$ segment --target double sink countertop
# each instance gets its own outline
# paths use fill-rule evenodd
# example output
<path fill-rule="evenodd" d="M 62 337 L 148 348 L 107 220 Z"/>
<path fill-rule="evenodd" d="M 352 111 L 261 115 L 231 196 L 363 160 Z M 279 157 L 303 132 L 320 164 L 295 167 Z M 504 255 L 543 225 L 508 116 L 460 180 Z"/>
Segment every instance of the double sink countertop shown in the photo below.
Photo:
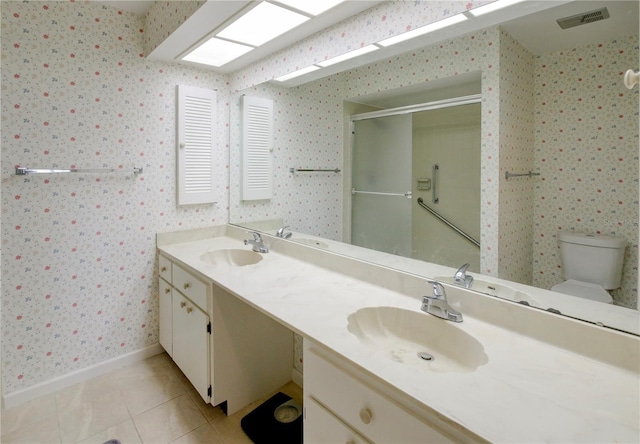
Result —
<path fill-rule="evenodd" d="M 259 262 L 250 265 L 210 264 L 200 258 L 209 251 L 226 249 L 251 250 L 241 240 L 252 236 L 244 230 L 228 225 L 158 235 L 158 250 L 172 260 L 224 288 L 246 303 L 271 317 L 300 335 L 321 345 L 363 371 L 379 389 L 412 410 L 439 418 L 471 441 L 480 439 L 497 442 L 640 442 L 640 338 L 472 292 L 464 289 L 447 286 L 448 302 L 464 315 L 463 323 L 454 323 L 433 317 L 420 311 L 421 296 L 431 293 L 424 277 L 398 271 L 269 236 L 263 236 L 270 249 Z M 365 343 L 349 330 L 349 316 L 367 307 L 392 307 L 425 316 L 425 322 L 442 322 L 442 335 L 458 328 L 481 344 L 487 359 L 474 369 L 438 369 L 426 362 L 391 359 Z M 452 342 L 452 349 L 444 352 L 453 355 L 463 352 Z M 417 342 L 428 343 L 428 339 L 416 338 Z M 437 339 L 446 346 L 447 337 Z M 434 275 L 441 274 L 436 266 Z"/>

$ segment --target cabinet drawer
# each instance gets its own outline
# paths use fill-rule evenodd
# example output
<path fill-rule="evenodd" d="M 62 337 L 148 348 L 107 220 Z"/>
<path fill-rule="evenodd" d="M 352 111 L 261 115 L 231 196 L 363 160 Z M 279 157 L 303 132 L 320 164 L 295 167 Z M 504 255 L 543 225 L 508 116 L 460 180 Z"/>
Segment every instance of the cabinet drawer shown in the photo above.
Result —
<path fill-rule="evenodd" d="M 348 372 L 335 366 L 314 352 L 314 348 L 309 348 L 305 354 L 304 379 L 305 393 L 319 401 L 345 422 L 358 431 L 369 440 L 379 443 L 453 442 L 447 438 L 407 410 L 373 390 Z"/>
<path fill-rule="evenodd" d="M 173 263 L 173 284 L 175 288 L 189 298 L 193 302 L 206 312 L 207 308 L 206 300 L 207 298 L 207 285 L 177 265 Z"/>
<path fill-rule="evenodd" d="M 348 426 L 339 420 L 313 399 L 308 397 L 305 400 L 305 415 L 303 436 L 305 443 L 312 444 L 330 444 L 341 443 L 364 444 L 370 443 L 362 437 Z"/>
<path fill-rule="evenodd" d="M 172 262 L 164 256 L 160 255 L 159 258 L 159 276 L 169 283 L 172 283 Z"/>

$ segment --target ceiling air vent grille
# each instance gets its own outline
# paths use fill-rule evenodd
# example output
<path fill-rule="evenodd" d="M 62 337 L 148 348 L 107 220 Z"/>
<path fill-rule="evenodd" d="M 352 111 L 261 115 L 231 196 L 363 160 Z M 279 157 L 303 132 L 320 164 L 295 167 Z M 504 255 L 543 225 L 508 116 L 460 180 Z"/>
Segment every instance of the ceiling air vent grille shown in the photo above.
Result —
<path fill-rule="evenodd" d="M 556 20 L 562 29 L 566 29 L 585 24 L 591 23 L 609 18 L 609 14 L 607 8 L 599 8 L 601 9 L 594 10 L 560 19 Z"/>

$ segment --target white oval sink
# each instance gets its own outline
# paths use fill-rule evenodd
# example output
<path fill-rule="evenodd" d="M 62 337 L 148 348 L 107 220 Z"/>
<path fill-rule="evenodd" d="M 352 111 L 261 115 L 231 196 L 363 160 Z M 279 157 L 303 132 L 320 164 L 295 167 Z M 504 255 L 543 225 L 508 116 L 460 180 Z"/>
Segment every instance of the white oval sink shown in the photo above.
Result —
<path fill-rule="evenodd" d="M 219 250 L 212 250 L 207 252 L 200 256 L 200 260 L 206 263 L 214 265 L 247 266 L 258 263 L 263 259 L 262 255 L 251 250 L 235 249 L 221 249 Z"/>
<path fill-rule="evenodd" d="M 539 306 L 539 302 L 528 294 L 504 285 L 487 282 L 479 279 L 474 279 L 473 283 L 470 289 L 476 291 L 504 299 L 532 306 Z M 445 277 L 441 276 L 433 279 L 441 282 L 450 283 L 456 285 L 453 277 Z"/>
<path fill-rule="evenodd" d="M 461 329 L 459 325 L 419 311 L 414 311 L 393 307 L 368 307 L 357 311 L 348 317 L 348 330 L 360 340 L 364 346 L 368 347 L 373 355 L 400 363 L 435 372 L 472 372 L 489 361 L 481 343 Z"/>

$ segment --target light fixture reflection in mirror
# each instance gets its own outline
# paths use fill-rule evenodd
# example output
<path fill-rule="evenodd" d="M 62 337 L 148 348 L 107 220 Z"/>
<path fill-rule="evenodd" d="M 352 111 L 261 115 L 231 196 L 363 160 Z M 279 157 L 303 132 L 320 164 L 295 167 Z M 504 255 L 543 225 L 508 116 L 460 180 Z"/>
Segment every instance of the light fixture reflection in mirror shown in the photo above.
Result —
<path fill-rule="evenodd" d="M 558 231 L 586 231 L 621 236 L 629 241 L 625 256 L 622 289 L 612 292 L 617 305 L 637 308 L 638 171 L 637 158 L 638 117 L 638 90 L 625 90 L 619 66 L 638 66 L 637 33 L 560 51 L 532 54 L 512 35 L 525 26 L 506 24 L 501 28 L 494 28 L 448 40 L 430 48 L 394 57 L 391 62 L 382 62 L 290 89 L 264 84 L 252 88 L 251 94 L 274 98 L 281 112 L 275 125 L 279 128 L 274 154 L 276 169 L 276 198 L 246 206 L 231 192 L 231 221 L 242 225 L 259 220 L 279 219 L 291 226 L 295 237 L 317 236 L 327 241 L 344 239 L 343 223 L 348 223 L 349 213 L 342 214 L 343 203 L 348 196 L 351 169 L 344 142 L 349 137 L 346 127 L 349 115 L 413 102 L 441 99 L 452 91 L 448 85 L 475 73 L 481 75 L 482 119 L 481 274 L 547 289 L 563 281 L 556 235 Z M 341 175 L 289 175 L 289 166 L 317 168 L 343 166 Z M 598 313 L 632 313 L 637 324 L 637 312 L 612 305 L 593 308 L 591 322 L 600 322 Z M 540 172 L 539 177 L 504 179 L 505 172 Z M 582 316 L 569 313 L 570 304 L 558 303 L 562 312 L 577 317 Z M 230 152 L 234 155 L 236 144 L 233 127 Z M 371 93 L 388 90 L 390 97 Z M 232 191 L 235 177 L 232 157 Z M 557 18 L 569 15 L 560 10 Z M 231 123 L 236 122 L 232 106 Z"/>

